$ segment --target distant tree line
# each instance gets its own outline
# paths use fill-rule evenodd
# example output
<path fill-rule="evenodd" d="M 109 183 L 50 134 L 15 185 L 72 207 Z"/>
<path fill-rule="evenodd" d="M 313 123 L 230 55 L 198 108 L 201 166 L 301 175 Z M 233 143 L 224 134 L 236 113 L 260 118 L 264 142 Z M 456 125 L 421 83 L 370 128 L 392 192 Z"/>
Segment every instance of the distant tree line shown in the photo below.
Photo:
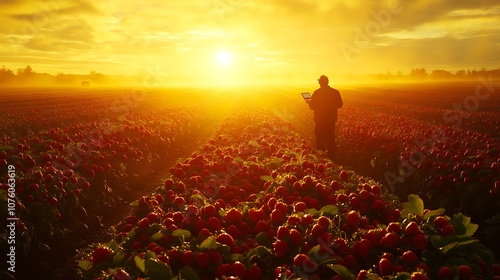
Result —
<path fill-rule="evenodd" d="M 71 74 L 59 73 L 55 75 L 35 72 L 29 64 L 24 68 L 19 68 L 16 72 L 3 66 L 0 69 L 0 86 L 25 86 L 29 85 L 38 86 L 79 86 L 131 84 L 137 83 L 141 77 L 129 76 L 112 76 L 92 71 L 88 74 Z M 500 68 L 489 70 L 483 68 L 480 70 L 460 70 L 453 72 L 441 69 L 432 70 L 430 73 L 424 68 L 412 69 L 409 74 L 403 74 L 400 70 L 394 74 L 390 71 L 384 74 L 379 74 L 371 75 L 372 79 L 384 81 L 411 80 L 477 80 L 478 77 L 488 78 L 491 74 L 495 80 L 500 79 Z"/>
<path fill-rule="evenodd" d="M 433 70 L 429 73 L 425 68 L 415 68 L 417 69 L 412 69 L 410 73 L 405 75 L 400 70 L 395 74 L 389 71 L 385 74 L 376 74 L 372 76 L 374 79 L 381 80 L 447 80 L 475 80 L 479 77 L 483 77 L 488 78 L 491 74 L 495 80 L 500 78 L 500 68 L 489 70 L 483 68 L 480 70 L 466 70 L 462 69 L 455 72 L 451 72 L 446 70 L 440 69 Z"/>
<path fill-rule="evenodd" d="M 132 83 L 137 80 L 137 77 L 121 76 L 111 76 L 96 72 L 97 71 L 92 71 L 88 74 L 71 74 L 59 73 L 55 75 L 35 72 L 29 64 L 24 68 L 19 68 L 16 72 L 3 66 L 0 69 L 0 85 L 9 86 L 19 86 L 34 85 L 38 86 L 40 85 L 55 86 L 59 85 L 64 86 L 79 86 L 84 85 L 88 86 L 95 85 L 102 85 L 121 84 L 129 82 Z"/>

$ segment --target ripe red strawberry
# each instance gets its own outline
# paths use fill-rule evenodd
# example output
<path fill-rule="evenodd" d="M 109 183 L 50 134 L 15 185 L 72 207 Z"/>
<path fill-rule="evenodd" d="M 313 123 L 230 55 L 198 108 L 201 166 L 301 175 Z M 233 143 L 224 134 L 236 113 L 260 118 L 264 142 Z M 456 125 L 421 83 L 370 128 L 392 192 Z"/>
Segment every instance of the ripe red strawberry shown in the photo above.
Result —
<path fill-rule="evenodd" d="M 443 216 L 440 216 L 436 217 L 434 221 L 433 222 L 433 223 L 436 227 L 440 229 L 449 224 L 448 220 Z"/>
<path fill-rule="evenodd" d="M 381 189 L 380 186 L 376 185 L 372 185 L 371 188 L 371 192 L 376 195 L 379 195 L 381 193 Z"/>
<path fill-rule="evenodd" d="M 214 205 L 210 204 L 203 206 L 202 211 L 203 215 L 207 217 L 208 218 L 216 216 L 217 212 L 217 211 Z"/>
<path fill-rule="evenodd" d="M 285 257 L 288 253 L 290 249 L 288 243 L 284 242 L 286 241 L 278 240 L 273 245 L 274 252 L 277 257 L 280 258 Z"/>
<path fill-rule="evenodd" d="M 451 235 L 455 235 L 455 230 L 453 226 L 454 225 L 448 224 L 444 226 L 443 226 L 440 231 L 440 235 L 445 236 Z"/>
<path fill-rule="evenodd" d="M 227 277 L 231 276 L 231 265 L 227 263 L 225 263 L 220 266 L 218 266 L 215 272 L 215 275 L 217 279 L 230 279 Z"/>
<path fill-rule="evenodd" d="M 386 248 L 394 248 L 398 243 L 400 239 L 399 238 L 397 235 L 391 232 L 389 232 L 383 237 L 382 238 L 380 241 L 381 246 L 385 247 Z"/>
<path fill-rule="evenodd" d="M 269 206 L 269 209 L 273 210 L 274 209 L 276 204 L 277 204 L 277 200 L 274 196 L 270 198 L 269 199 L 267 203 L 268 208 Z"/>
<path fill-rule="evenodd" d="M 410 277 L 411 280 L 429 280 L 429 279 L 424 273 L 420 272 L 413 272 Z"/>
<path fill-rule="evenodd" d="M 53 197 L 51 198 L 50 198 L 49 202 L 53 207 L 57 206 L 58 202 L 57 198 Z"/>
<path fill-rule="evenodd" d="M 371 196 L 370 192 L 366 190 L 365 191 L 364 189 L 359 192 L 359 196 L 361 199 L 361 200 L 365 201 L 365 202 L 370 200 Z"/>
<path fill-rule="evenodd" d="M 412 237 L 411 241 L 412 241 L 413 246 L 415 246 L 418 250 L 423 251 L 426 249 L 427 249 L 428 243 L 427 237 L 422 233 L 419 233 Z"/>
<path fill-rule="evenodd" d="M 159 218 L 158 214 L 154 213 L 155 212 L 151 212 L 146 215 L 146 216 L 148 219 L 150 223 L 157 223 L 159 222 Z"/>
<path fill-rule="evenodd" d="M 418 225 L 415 221 L 412 221 L 406 226 L 405 231 L 406 235 L 410 235 L 411 236 L 416 234 L 421 233 L 421 231 Z"/>
<path fill-rule="evenodd" d="M 305 265 L 308 260 L 309 262 L 309 256 L 301 253 L 302 254 L 297 254 L 294 258 L 293 263 L 294 265 L 299 267 L 303 267 L 303 265 Z"/>
<path fill-rule="evenodd" d="M 177 211 L 173 213 L 172 218 L 177 226 L 179 224 L 184 220 L 184 216 L 182 212 L 178 211 Z"/>
<path fill-rule="evenodd" d="M 203 269 L 209 265 L 210 261 L 210 256 L 205 252 L 199 252 L 196 256 L 196 263 L 199 268 Z"/>
<path fill-rule="evenodd" d="M 294 212 L 298 213 L 301 212 L 305 212 L 307 210 L 307 206 L 305 202 L 299 201 L 300 202 L 296 202 L 294 206 Z"/>
<path fill-rule="evenodd" d="M 299 245 L 303 242 L 302 235 L 297 229 L 291 229 L 289 233 L 289 237 L 290 241 L 293 245 Z"/>
<path fill-rule="evenodd" d="M 266 215 L 264 210 L 263 209 L 263 208 L 258 209 L 254 208 L 250 208 L 248 211 L 247 216 L 250 221 L 254 224 L 257 224 L 259 221 L 264 219 Z"/>
<path fill-rule="evenodd" d="M 358 212 L 354 210 L 351 210 L 346 216 L 346 224 L 350 226 L 356 226 L 359 224 L 360 216 Z"/>
<path fill-rule="evenodd" d="M 210 230 L 215 231 L 216 231 L 220 230 L 222 226 L 221 225 L 220 219 L 216 217 L 210 217 L 207 222 L 207 226 Z"/>
<path fill-rule="evenodd" d="M 113 280 L 130 279 L 130 275 L 125 270 L 121 269 L 117 269 L 113 276 Z"/>
<path fill-rule="evenodd" d="M 271 222 L 275 224 L 281 224 L 283 222 L 284 216 L 280 209 L 274 209 L 271 213 Z"/>
<path fill-rule="evenodd" d="M 495 264 L 492 266 L 494 273 L 495 276 L 500 276 L 500 264 Z"/>
<path fill-rule="evenodd" d="M 477 260 L 477 264 L 483 273 L 484 275 L 489 274 L 490 270 L 491 270 L 487 263 L 483 260 L 479 260 L 478 262 Z"/>
<path fill-rule="evenodd" d="M 394 264 L 389 260 L 384 258 L 379 261 L 378 266 L 380 274 L 381 275 L 383 276 L 392 274 L 392 273 L 394 269 Z"/>
<path fill-rule="evenodd" d="M 208 253 L 210 257 L 211 263 L 217 266 L 219 266 L 223 261 L 223 260 L 222 256 L 220 252 L 214 249 L 212 249 L 208 251 Z"/>
<path fill-rule="evenodd" d="M 471 267 L 467 265 L 460 265 L 458 268 L 458 275 L 460 278 L 461 279 L 470 279 L 473 275 L 473 271 Z"/>
<path fill-rule="evenodd" d="M 385 202 L 381 201 L 383 200 L 376 199 L 378 200 L 373 201 L 372 206 L 371 206 L 374 211 L 379 212 L 383 211 L 385 208 Z"/>
<path fill-rule="evenodd" d="M 357 241 L 353 244 L 352 248 L 353 254 L 357 257 L 363 259 L 368 257 L 369 255 L 370 249 L 365 242 L 361 241 Z"/>
<path fill-rule="evenodd" d="M 238 279 L 242 278 L 245 273 L 245 266 L 239 261 L 237 261 L 233 263 L 231 267 L 231 272 L 232 276 L 234 276 L 238 277 Z"/>
<path fill-rule="evenodd" d="M 290 234 L 290 229 L 288 227 L 284 226 L 279 226 L 278 230 L 277 231 L 276 237 L 280 240 L 286 241 L 288 238 Z"/>
<path fill-rule="evenodd" d="M 318 220 L 318 224 L 322 225 L 325 229 L 327 229 L 331 226 L 330 225 L 331 222 L 329 218 L 325 216 L 321 216 Z"/>
<path fill-rule="evenodd" d="M 312 229 L 311 232 L 311 236 L 315 238 L 316 238 L 320 236 L 325 232 L 325 228 L 321 225 L 319 224 L 315 224 Z"/>
<path fill-rule="evenodd" d="M 255 265 L 253 265 L 247 269 L 243 277 L 244 280 L 262 279 L 263 278 L 263 274 L 262 271 L 259 266 Z"/>
<path fill-rule="evenodd" d="M 243 217 L 243 215 L 240 210 L 239 210 L 235 208 L 231 208 L 227 213 L 225 217 L 224 218 L 227 223 L 232 224 L 236 224 L 242 221 Z"/>
<path fill-rule="evenodd" d="M 438 271 L 438 275 L 439 279 L 453 279 L 454 277 L 454 273 L 452 269 L 448 266 L 442 266 Z"/>
<path fill-rule="evenodd" d="M 288 217 L 287 222 L 289 225 L 294 226 L 300 223 L 301 219 L 299 217 L 295 215 L 292 215 Z"/>
<path fill-rule="evenodd" d="M 400 264 L 398 264 L 394 266 L 394 272 L 405 272 L 407 271 L 405 266 Z"/>
<path fill-rule="evenodd" d="M 412 251 L 407 251 L 402 254 L 401 258 L 405 264 L 409 266 L 413 266 L 417 264 L 419 261 L 419 259 L 417 255 Z"/>
<path fill-rule="evenodd" d="M 183 252 L 181 258 L 181 262 L 183 266 L 191 266 L 193 265 L 195 260 L 195 256 L 193 252 L 190 250 Z"/>
<path fill-rule="evenodd" d="M 343 181 L 348 182 L 349 182 L 349 175 L 347 171 L 346 170 L 342 170 L 340 173 L 340 177 Z"/>
<path fill-rule="evenodd" d="M 149 228 L 150 223 L 149 219 L 145 217 L 146 218 L 141 219 L 138 224 L 137 227 L 138 230 L 143 230 Z"/>
<path fill-rule="evenodd" d="M 356 259 L 353 255 L 347 255 L 343 258 L 346 264 L 346 267 L 351 270 L 355 270 L 355 271 L 359 269 L 359 265 L 357 260 Z"/>
<path fill-rule="evenodd" d="M 332 245 L 332 249 L 333 247 L 335 253 L 340 256 L 344 256 L 348 254 L 349 254 L 349 248 L 343 238 L 338 238 L 334 240 L 334 244 Z"/>
<path fill-rule="evenodd" d="M 396 222 L 391 222 L 387 227 L 387 231 L 390 232 L 398 233 L 401 232 L 402 229 L 400 223 Z"/>
<path fill-rule="evenodd" d="M 276 194 L 281 197 L 286 198 L 284 197 L 288 197 L 289 193 L 288 189 L 284 186 L 279 186 L 276 190 Z"/>
<path fill-rule="evenodd" d="M 287 215 L 289 211 L 288 205 L 286 203 L 282 202 L 278 202 L 275 206 L 275 209 L 277 209 L 281 211 L 283 215 Z"/>
<path fill-rule="evenodd" d="M 113 252 L 111 249 L 105 246 L 100 246 L 93 251 L 92 256 L 92 260 L 94 265 L 96 265 L 102 262 L 107 260 Z"/>
<path fill-rule="evenodd" d="M 345 194 L 341 193 L 337 195 L 337 202 L 340 203 L 348 203 L 349 201 L 349 197 Z"/>
<path fill-rule="evenodd" d="M 430 270 L 427 264 L 423 262 L 421 262 L 416 265 L 415 264 L 414 270 L 419 270 L 425 272 L 425 273 L 429 273 Z"/>
<path fill-rule="evenodd" d="M 307 226 L 314 223 L 314 219 L 312 215 L 308 214 L 306 214 L 302 217 L 301 222 L 301 223 L 303 226 Z"/>
<path fill-rule="evenodd" d="M 363 236 L 363 238 L 369 241 L 372 245 L 373 246 L 378 246 L 380 242 L 380 239 L 384 236 L 380 236 L 382 235 L 382 232 L 374 229 L 369 229 Z"/>
<path fill-rule="evenodd" d="M 356 280 L 367 280 L 368 278 L 369 272 L 366 270 L 360 270 L 357 275 Z"/>
<path fill-rule="evenodd" d="M 232 236 L 227 233 L 222 233 L 217 236 L 216 241 L 222 244 L 228 245 L 230 247 L 234 246 L 235 242 Z"/>

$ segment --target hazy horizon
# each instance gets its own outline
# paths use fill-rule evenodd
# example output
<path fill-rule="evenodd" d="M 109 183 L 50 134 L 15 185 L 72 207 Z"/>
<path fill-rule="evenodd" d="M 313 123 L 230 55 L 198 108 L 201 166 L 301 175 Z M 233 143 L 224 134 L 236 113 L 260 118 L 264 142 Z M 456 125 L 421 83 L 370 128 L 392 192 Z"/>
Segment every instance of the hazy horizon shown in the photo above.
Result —
<path fill-rule="evenodd" d="M 183 84 L 195 81 L 200 84 L 221 85 L 249 84 L 253 81 L 276 84 L 289 83 L 308 84 L 323 73 L 343 84 L 348 76 L 402 71 L 406 73 L 416 68 L 457 70 L 464 69 L 497 69 L 500 65 L 500 4 L 489 0 L 461 1 L 444 0 L 438 3 L 428 0 L 418 2 L 390 0 L 364 2 L 359 0 L 347 1 L 338 0 L 330 1 L 295 0 L 286 2 L 270 1 L 215 0 L 203 1 L 188 0 L 181 2 L 150 1 L 138 2 L 62 0 L 37 1 L 11 0 L 0 2 L 0 18 L 4 24 L 0 28 L 0 54 L 3 58 L 0 64 L 12 69 L 22 68 L 29 64 L 38 72 L 52 74 L 65 73 L 84 74 L 95 71 L 109 75 L 154 75 L 174 84 Z"/>

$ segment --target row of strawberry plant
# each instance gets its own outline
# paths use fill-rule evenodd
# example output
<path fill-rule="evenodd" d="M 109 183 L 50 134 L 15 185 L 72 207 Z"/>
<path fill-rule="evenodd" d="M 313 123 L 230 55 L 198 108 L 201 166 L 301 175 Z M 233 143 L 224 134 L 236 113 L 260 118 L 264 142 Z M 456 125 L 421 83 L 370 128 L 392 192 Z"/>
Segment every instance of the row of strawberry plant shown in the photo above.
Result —
<path fill-rule="evenodd" d="M 15 198 L 16 232 L 16 250 L 19 256 L 21 266 L 30 267 L 40 262 L 34 261 L 33 256 L 50 256 L 52 247 L 67 246 L 60 239 L 83 239 L 90 228 L 99 228 L 105 215 L 123 203 L 121 198 L 130 192 L 129 188 L 140 182 L 148 182 L 149 178 L 159 165 L 187 148 L 190 141 L 203 135 L 216 120 L 208 107 L 195 105 L 179 107 L 161 107 L 145 104 L 146 108 L 132 108 L 128 114 L 116 116 L 109 112 L 103 116 L 99 105 L 94 110 L 94 115 L 104 117 L 100 120 L 72 122 L 67 125 L 63 117 L 59 115 L 61 126 L 37 132 L 32 131 L 22 136 L 3 137 L 0 142 L 0 176 L 5 183 L 0 183 L 0 218 L 5 219 L 7 215 L 8 166 L 14 167 L 16 177 Z M 186 127 L 202 121 L 207 124 L 207 130 L 199 129 L 187 130 Z M 2 230 L 1 248 L 8 248 L 7 227 Z M 58 264 L 44 264 L 36 267 L 50 266 Z M 74 115 L 86 115 L 80 112 L 73 112 Z"/>
<path fill-rule="evenodd" d="M 79 261 L 81 276 L 86 279 L 349 279 L 377 279 L 452 279 L 459 276 L 464 279 L 500 276 L 499 265 L 494 265 L 493 253 L 472 236 L 478 227 L 462 214 L 446 216 L 443 209 L 431 210 L 425 209 L 422 201 L 417 195 L 410 195 L 404 204 L 374 181 L 364 178 L 333 163 L 317 152 L 287 124 L 268 111 L 249 108 L 239 110 L 224 122 L 216 136 L 188 158 L 180 161 L 171 169 L 172 176 L 152 194 L 143 197 L 134 203 L 131 212 L 115 228 L 114 238 L 106 244 L 96 244 L 81 251 Z"/>

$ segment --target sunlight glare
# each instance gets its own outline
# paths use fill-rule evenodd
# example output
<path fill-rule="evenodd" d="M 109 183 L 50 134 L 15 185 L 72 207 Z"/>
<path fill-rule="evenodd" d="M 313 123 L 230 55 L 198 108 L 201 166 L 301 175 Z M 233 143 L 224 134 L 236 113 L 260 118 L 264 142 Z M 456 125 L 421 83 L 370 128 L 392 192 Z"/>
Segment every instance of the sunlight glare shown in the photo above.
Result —
<path fill-rule="evenodd" d="M 226 51 L 221 51 L 217 53 L 216 58 L 216 62 L 220 65 L 229 65 L 231 64 L 233 59 L 232 54 Z"/>

